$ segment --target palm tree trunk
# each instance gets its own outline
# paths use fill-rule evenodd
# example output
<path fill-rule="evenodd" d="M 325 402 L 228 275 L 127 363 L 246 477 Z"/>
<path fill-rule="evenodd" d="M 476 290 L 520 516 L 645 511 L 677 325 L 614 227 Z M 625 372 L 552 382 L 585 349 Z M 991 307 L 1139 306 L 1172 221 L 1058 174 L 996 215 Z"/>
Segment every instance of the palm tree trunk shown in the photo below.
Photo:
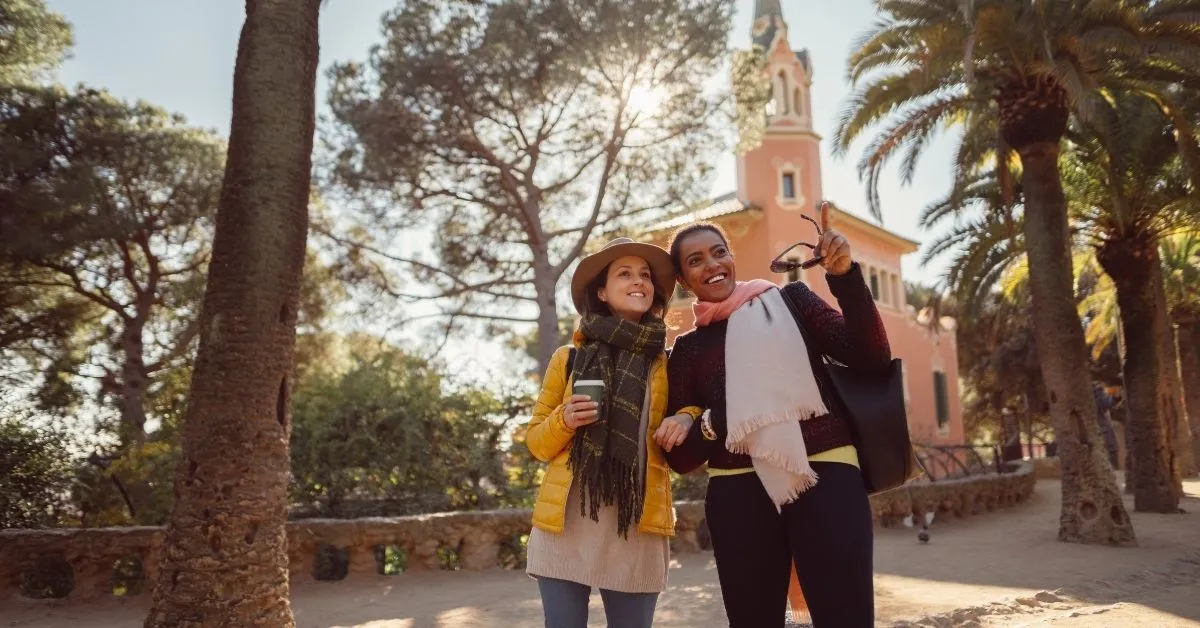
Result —
<path fill-rule="evenodd" d="M 1200 339 L 1200 324 L 1188 321 L 1178 323 L 1176 332 L 1181 379 L 1185 393 L 1185 405 L 1192 436 L 1193 459 L 1200 462 L 1200 348 L 1197 343 Z"/>
<path fill-rule="evenodd" d="M 1174 325 L 1170 318 L 1169 308 L 1161 262 L 1156 243 L 1153 253 L 1155 263 L 1150 284 L 1154 291 L 1155 301 L 1156 330 L 1161 342 L 1162 371 L 1164 390 L 1164 419 L 1174 463 L 1174 478 L 1179 496 L 1183 495 L 1182 478 L 1196 475 L 1196 461 L 1193 455 L 1193 436 L 1189 426 L 1179 365 Z"/>
<path fill-rule="evenodd" d="M 1173 513 L 1178 511 L 1179 496 L 1174 479 L 1172 454 L 1164 421 L 1168 398 L 1163 371 L 1161 327 L 1158 320 L 1158 305 L 1153 284 L 1153 266 L 1158 264 L 1155 246 L 1146 238 L 1109 239 L 1097 250 L 1097 258 L 1116 286 L 1121 326 L 1125 341 L 1123 372 L 1127 413 L 1127 431 L 1132 459 L 1136 461 L 1132 473 L 1135 512 Z"/>
<path fill-rule="evenodd" d="M 1119 491 L 1094 418 L 1097 411 L 1088 376 L 1088 355 L 1082 326 L 1076 311 L 1066 205 L 1058 169 L 1059 141 L 1033 141 L 1017 144 L 1023 167 L 1022 186 L 1027 199 L 1024 231 L 1029 262 L 1034 331 L 1062 468 L 1062 503 L 1058 537 L 1061 541 L 1126 545 L 1136 544 L 1136 536 Z"/>
<path fill-rule="evenodd" d="M 289 599 L 287 543 L 285 533 L 290 427 L 290 383 L 302 268 L 304 263 L 315 112 L 315 83 L 318 58 L 318 17 L 320 0 L 247 0 L 234 74 L 233 111 L 226 172 L 217 217 L 211 264 L 201 315 L 200 342 L 183 429 L 183 458 L 175 480 L 175 498 L 146 627 L 294 626 Z"/>

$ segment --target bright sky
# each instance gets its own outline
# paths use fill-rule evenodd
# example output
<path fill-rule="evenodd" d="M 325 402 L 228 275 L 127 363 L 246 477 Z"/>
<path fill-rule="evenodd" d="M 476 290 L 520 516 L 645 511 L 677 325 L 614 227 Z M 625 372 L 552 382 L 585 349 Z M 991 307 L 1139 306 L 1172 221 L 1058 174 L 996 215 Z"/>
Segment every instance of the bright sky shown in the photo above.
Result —
<path fill-rule="evenodd" d="M 76 41 L 74 57 L 64 65 L 59 79 L 68 84 L 81 83 L 106 88 L 122 99 L 144 99 L 187 117 L 191 123 L 227 133 L 231 114 L 232 72 L 245 3 L 237 0 L 47 0 L 74 25 Z M 783 0 L 792 47 L 810 49 L 814 65 L 813 106 L 817 133 L 831 139 L 834 125 L 851 88 L 845 78 L 845 61 L 853 43 L 875 19 L 871 0 L 806 1 Z M 919 210 L 948 191 L 953 140 L 942 139 L 931 147 L 911 186 L 903 186 L 893 172 L 881 180 L 881 191 L 884 202 L 884 227 L 921 242 L 929 238 L 915 227 Z M 369 47 L 380 41 L 380 16 L 396 4 L 395 0 L 331 0 L 323 7 L 320 27 L 322 71 L 336 61 L 365 60 Z M 856 174 L 857 149 L 842 161 L 831 157 L 827 140 L 822 149 L 823 186 L 827 197 L 845 209 L 867 216 L 865 194 Z M 734 47 L 748 47 L 753 0 L 740 0 L 731 37 Z M 940 277 L 941 267 L 919 268 L 919 253 L 906 258 L 903 269 L 906 280 L 932 281 Z M 735 184 L 733 157 L 720 161 L 713 185 L 714 195 L 734 190 Z M 318 81 L 318 107 L 324 110 L 328 82 L 323 72 Z"/>

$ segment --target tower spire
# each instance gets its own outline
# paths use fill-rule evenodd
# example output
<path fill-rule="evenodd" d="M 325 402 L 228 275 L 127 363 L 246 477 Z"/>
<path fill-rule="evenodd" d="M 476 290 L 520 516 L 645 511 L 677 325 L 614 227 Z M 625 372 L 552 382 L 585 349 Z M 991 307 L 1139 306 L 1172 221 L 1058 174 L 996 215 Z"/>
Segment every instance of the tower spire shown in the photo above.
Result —
<path fill-rule="evenodd" d="M 756 0 L 754 17 L 757 18 L 766 15 L 778 15 L 782 17 L 781 4 L 779 0 Z"/>
<path fill-rule="evenodd" d="M 770 49 L 781 30 L 786 36 L 786 26 L 783 17 L 780 0 L 755 0 L 755 5 L 752 26 L 752 43 L 766 49 Z"/>

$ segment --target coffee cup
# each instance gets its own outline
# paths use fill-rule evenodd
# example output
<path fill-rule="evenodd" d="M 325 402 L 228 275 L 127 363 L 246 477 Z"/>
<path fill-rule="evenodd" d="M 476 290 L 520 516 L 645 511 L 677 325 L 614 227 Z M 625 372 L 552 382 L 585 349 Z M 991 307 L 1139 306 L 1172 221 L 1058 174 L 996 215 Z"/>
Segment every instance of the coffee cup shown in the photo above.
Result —
<path fill-rule="evenodd" d="M 581 380 L 574 383 L 574 394 L 579 395 L 587 395 L 593 402 L 598 403 L 602 400 L 604 392 L 604 380 Z"/>

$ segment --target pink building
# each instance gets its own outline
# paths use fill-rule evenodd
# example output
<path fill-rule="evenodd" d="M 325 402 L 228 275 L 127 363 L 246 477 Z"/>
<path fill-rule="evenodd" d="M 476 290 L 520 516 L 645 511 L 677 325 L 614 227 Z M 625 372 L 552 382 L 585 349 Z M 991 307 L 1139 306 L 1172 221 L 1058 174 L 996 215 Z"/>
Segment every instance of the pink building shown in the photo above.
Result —
<path fill-rule="evenodd" d="M 754 42 L 767 51 L 767 67 L 773 86 L 762 145 L 737 158 L 737 190 L 649 226 L 645 237 L 664 245 L 675 228 L 700 220 L 715 222 L 726 228 L 738 260 L 739 279 L 763 278 L 779 283 L 800 278 L 836 308 L 820 268 L 794 272 L 790 277 L 771 273 L 768 266 L 773 257 L 797 241 L 816 242 L 815 226 L 801 217 L 804 212 L 816 219 L 815 207 L 822 198 L 821 184 L 820 137 L 813 131 L 810 98 L 812 69 L 807 51 L 792 51 L 778 1 L 758 0 L 753 30 Z M 889 336 L 894 356 L 903 359 L 910 431 L 915 441 L 938 444 L 962 444 L 963 432 L 956 344 L 952 321 L 945 321 L 946 330 L 936 334 L 916 320 L 917 315 L 906 303 L 900 258 L 917 251 L 919 244 L 837 208 L 831 214 L 833 225 L 848 238 L 874 293 Z M 691 299 L 677 298 L 667 319 L 678 334 L 692 327 Z M 810 250 L 798 247 L 793 254 L 806 257 Z"/>

